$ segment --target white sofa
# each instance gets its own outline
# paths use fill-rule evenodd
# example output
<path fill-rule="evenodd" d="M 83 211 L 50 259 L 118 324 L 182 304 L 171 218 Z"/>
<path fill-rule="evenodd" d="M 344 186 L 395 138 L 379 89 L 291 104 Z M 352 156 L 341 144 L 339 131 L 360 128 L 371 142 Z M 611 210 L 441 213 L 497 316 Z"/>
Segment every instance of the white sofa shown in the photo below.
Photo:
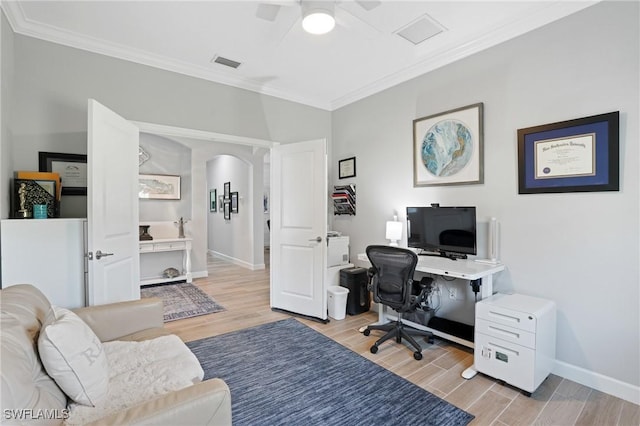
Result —
<path fill-rule="evenodd" d="M 59 386 L 66 388 L 54 373 L 55 381 L 46 371 L 51 369 L 49 360 L 45 362 L 47 370 L 43 365 L 38 349 L 45 350 L 39 339 L 43 323 L 49 323 L 52 312 L 50 303 L 40 291 L 31 285 L 21 284 L 0 290 L 0 359 L 2 424 L 62 424 L 72 419 L 66 419 L 71 401 Z M 231 399 L 229 389 L 225 382 L 219 379 L 200 381 L 201 375 L 182 389 L 167 392 L 145 401 L 132 402 L 87 423 L 93 425 L 132 425 L 143 424 L 166 425 L 231 425 Z M 178 338 L 157 338 L 171 335 L 163 326 L 163 314 L 162 301 L 158 299 L 142 299 L 135 301 L 125 302 L 77 309 L 72 317 L 84 327 L 88 326 L 101 342 L 124 341 L 131 342 L 172 341 Z M 184 356 L 196 358 L 180 340 L 173 347 Z M 136 361 L 143 370 L 148 354 Z M 82 409 L 90 411 L 97 408 L 91 405 Z M 194 368 L 201 369 L 196 359 Z M 124 343 L 111 346 L 127 347 Z M 96 342 L 100 347 L 110 345 Z"/>

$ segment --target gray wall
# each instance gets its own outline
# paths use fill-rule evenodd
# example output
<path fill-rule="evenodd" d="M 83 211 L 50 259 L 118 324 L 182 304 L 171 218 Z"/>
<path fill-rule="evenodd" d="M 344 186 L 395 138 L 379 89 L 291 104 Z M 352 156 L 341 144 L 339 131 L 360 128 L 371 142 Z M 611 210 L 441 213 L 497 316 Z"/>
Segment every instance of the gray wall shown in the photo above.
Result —
<path fill-rule="evenodd" d="M 2 157 L 11 156 L 12 170 L 38 170 L 38 151 L 48 151 L 85 154 L 86 149 L 87 99 L 92 97 L 129 120 L 147 122 L 232 135 L 251 137 L 285 143 L 331 136 L 331 116 L 329 112 L 252 92 L 79 50 L 16 34 L 13 38 L 13 62 L 15 69 L 13 88 L 17 98 L 11 104 L 12 114 L 6 128 L 14 137 L 6 148 L 3 142 Z M 86 198 L 65 196 L 62 205 L 63 215 L 68 217 L 86 215 Z M 0 198 L 3 202 L 8 201 L 8 189 L 3 187 Z M 3 39 L 3 59 L 6 52 Z"/>
<path fill-rule="evenodd" d="M 10 182 L 13 175 L 12 158 L 12 136 L 9 124 L 12 113 L 13 103 L 14 71 L 13 48 L 14 35 L 3 13 L 0 15 L 0 34 L 1 38 L 0 47 L 0 151 L 0 192 L 0 218 L 6 218 L 9 214 L 9 198 L 4 195 L 9 193 Z"/>
<path fill-rule="evenodd" d="M 372 243 L 385 243 L 384 226 L 396 210 L 404 221 L 407 205 L 476 205 L 481 222 L 494 215 L 501 223 L 501 258 L 508 269 L 497 278 L 496 290 L 513 291 L 555 300 L 558 309 L 557 346 L 558 371 L 568 370 L 579 377 L 583 368 L 637 387 L 640 383 L 639 276 L 639 78 L 639 3 L 604 3 L 593 6 L 565 19 L 335 111 L 333 117 L 333 164 L 352 156 L 357 156 L 357 177 L 348 181 L 337 179 L 337 171 L 332 171 L 333 183 L 357 183 L 357 217 L 335 216 L 332 227 L 351 236 L 351 257 Z M 620 133 L 620 166 L 621 190 L 617 192 L 517 195 L 517 129 L 619 110 L 621 114 Z M 453 187 L 413 187 L 412 164 L 412 120 L 482 101 L 485 107 L 484 128 L 484 184 Z M 461 301 L 443 300 L 443 304 L 471 305 L 471 292 L 465 284 Z"/>

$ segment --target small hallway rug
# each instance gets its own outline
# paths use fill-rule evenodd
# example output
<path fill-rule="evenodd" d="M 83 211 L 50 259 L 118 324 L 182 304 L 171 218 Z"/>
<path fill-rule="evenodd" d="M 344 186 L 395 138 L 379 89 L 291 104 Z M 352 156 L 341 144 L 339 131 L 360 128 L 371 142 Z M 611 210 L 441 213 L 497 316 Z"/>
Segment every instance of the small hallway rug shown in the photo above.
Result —
<path fill-rule="evenodd" d="M 294 319 L 287 319 L 226 334 L 186 343 L 202 364 L 206 379 L 218 377 L 226 381 L 231 390 L 233 425 L 237 426 L 250 425 L 303 425 L 307 426 L 390 425 L 434 425 L 443 426 L 466 425 L 475 417 L 348 349 Z"/>
<path fill-rule="evenodd" d="M 223 311 L 226 309 L 220 305 L 203 291 L 193 284 L 184 282 L 182 283 L 158 284 L 145 286 L 141 287 L 141 297 L 157 297 L 163 299 L 164 311 L 164 321 L 167 322 Z"/>

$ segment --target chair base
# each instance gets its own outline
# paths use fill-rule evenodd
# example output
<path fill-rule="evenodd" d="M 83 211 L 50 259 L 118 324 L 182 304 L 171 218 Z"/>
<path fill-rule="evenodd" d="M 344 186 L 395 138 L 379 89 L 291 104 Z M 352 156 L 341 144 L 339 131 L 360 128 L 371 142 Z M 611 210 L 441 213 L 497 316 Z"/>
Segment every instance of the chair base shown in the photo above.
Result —
<path fill-rule="evenodd" d="M 371 353 L 377 353 L 379 345 L 394 337 L 397 343 L 401 343 L 403 338 L 414 347 L 414 358 L 418 360 L 422 359 L 422 348 L 412 336 L 420 336 L 427 337 L 430 344 L 434 342 L 433 334 L 428 331 L 418 330 L 403 323 L 399 317 L 396 321 L 380 325 L 368 325 L 363 332 L 365 336 L 369 335 L 371 330 L 377 330 L 386 331 L 386 334 L 376 341 L 370 349 Z"/>

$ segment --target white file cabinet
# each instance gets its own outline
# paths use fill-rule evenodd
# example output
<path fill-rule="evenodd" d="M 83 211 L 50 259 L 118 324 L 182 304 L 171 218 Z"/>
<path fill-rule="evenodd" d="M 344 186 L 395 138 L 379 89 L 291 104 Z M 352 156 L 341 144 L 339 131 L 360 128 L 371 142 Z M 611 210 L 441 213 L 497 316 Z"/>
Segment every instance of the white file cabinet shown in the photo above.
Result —
<path fill-rule="evenodd" d="M 547 300 L 519 294 L 497 294 L 476 303 L 474 367 L 480 372 L 505 382 L 530 393 L 534 392 L 551 371 L 555 359 L 556 325 L 556 308 L 554 302 Z"/>

